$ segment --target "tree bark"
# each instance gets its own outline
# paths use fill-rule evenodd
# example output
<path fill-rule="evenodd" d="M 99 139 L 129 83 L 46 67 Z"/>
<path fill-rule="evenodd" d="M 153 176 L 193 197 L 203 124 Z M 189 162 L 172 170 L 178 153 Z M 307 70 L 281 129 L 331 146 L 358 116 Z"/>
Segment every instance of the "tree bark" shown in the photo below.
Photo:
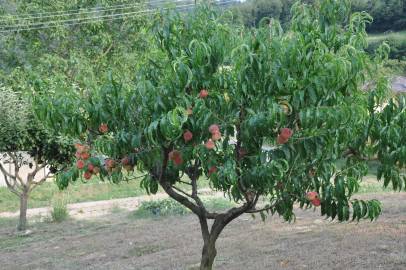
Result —
<path fill-rule="evenodd" d="M 204 243 L 203 249 L 202 251 L 202 255 L 200 267 L 200 270 L 212 270 L 213 268 L 214 261 L 217 254 L 217 249 L 216 251 L 215 243 L 217 239 L 211 239 L 211 236 L 209 240 L 209 241 Z"/>
<path fill-rule="evenodd" d="M 19 219 L 17 227 L 18 232 L 19 231 L 24 231 L 26 230 L 27 222 L 27 217 L 28 199 L 28 195 L 29 195 L 27 191 L 23 191 L 20 196 L 20 210 Z"/>

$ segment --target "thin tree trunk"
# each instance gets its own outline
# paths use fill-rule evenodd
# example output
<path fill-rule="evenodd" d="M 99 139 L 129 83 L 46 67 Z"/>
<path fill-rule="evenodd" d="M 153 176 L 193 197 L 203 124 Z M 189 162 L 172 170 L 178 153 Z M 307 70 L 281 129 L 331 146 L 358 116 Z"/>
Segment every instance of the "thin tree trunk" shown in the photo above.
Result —
<path fill-rule="evenodd" d="M 212 270 L 213 268 L 214 261 L 217 254 L 216 248 L 215 245 L 216 239 L 210 239 L 209 241 L 204 244 L 202 252 L 201 264 L 200 265 L 200 270 Z"/>
<path fill-rule="evenodd" d="M 23 191 L 20 196 L 20 211 L 19 220 L 17 228 L 18 231 L 24 231 L 26 230 L 27 220 L 27 216 L 28 198 L 28 192 L 24 191 Z"/>

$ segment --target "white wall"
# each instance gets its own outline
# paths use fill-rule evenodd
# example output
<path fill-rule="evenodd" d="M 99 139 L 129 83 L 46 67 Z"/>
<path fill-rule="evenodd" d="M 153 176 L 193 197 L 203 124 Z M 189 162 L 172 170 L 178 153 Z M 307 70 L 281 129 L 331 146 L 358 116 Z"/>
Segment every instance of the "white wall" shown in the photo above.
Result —
<path fill-rule="evenodd" d="M 20 175 L 23 179 L 24 181 L 28 175 L 30 173 L 34 170 L 34 166 L 33 168 L 29 168 L 28 163 L 27 165 L 23 165 L 20 169 Z M 6 163 L 5 164 L 5 160 L 1 159 L 0 162 L 6 170 L 13 174 L 14 170 L 14 166 L 12 164 Z M 45 174 L 49 172 L 48 171 L 47 169 L 44 169 L 37 173 L 35 180 L 38 180 L 45 176 Z M 0 171 L 0 187 L 5 186 L 6 186 L 4 178 L 4 176 Z M 30 161 L 32 160 L 29 156 L 28 154 L 21 153 L 26 161 Z M 1 157 L 3 153 L 0 153 Z"/>

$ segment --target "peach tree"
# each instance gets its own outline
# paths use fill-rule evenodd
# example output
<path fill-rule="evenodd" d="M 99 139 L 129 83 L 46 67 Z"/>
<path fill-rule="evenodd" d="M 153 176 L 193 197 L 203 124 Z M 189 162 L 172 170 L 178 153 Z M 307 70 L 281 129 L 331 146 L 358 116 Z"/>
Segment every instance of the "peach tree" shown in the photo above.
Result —
<path fill-rule="evenodd" d="M 387 48 L 382 46 L 372 58 L 364 50 L 367 44 L 365 26 L 372 19 L 365 13 L 350 14 L 349 1 L 320 0 L 311 6 L 298 3 L 293 7 L 290 28 L 283 31 L 277 21 L 263 20 L 260 28 L 247 30 L 231 24 L 227 13 L 221 14 L 205 6 L 189 14 L 166 13 L 158 16 L 151 30 L 156 44 L 151 44 L 152 55 L 137 73 L 136 87 L 129 89 L 113 79 L 110 83 L 96 92 L 89 92 L 85 95 L 74 92 L 56 94 L 50 97 L 38 97 L 38 115 L 55 128 L 77 138 L 77 163 L 71 170 L 59 175 L 57 182 L 61 188 L 80 178 L 90 180 L 95 175 L 117 182 L 124 180 L 133 169 L 142 174 L 141 186 L 151 193 L 156 193 L 159 186 L 172 198 L 192 211 L 199 219 L 203 240 L 203 247 L 200 269 L 212 269 L 216 254 L 216 241 L 227 224 L 245 213 L 259 213 L 264 218 L 269 215 L 278 215 L 288 221 L 294 221 L 294 205 L 304 209 L 319 207 L 322 216 L 341 221 L 377 218 L 381 211 L 380 203 L 375 200 L 366 201 L 352 198 L 368 170 L 368 159 L 379 159 L 378 177 L 384 179 L 384 184 L 400 190 L 405 188 L 404 162 L 406 158 L 405 143 L 406 133 L 405 97 L 390 98 L 387 94 L 387 82 L 379 76 L 377 64 L 387 53 Z M 214 212 L 207 209 L 197 187 L 199 181 L 206 181 L 211 189 L 222 193 L 238 205 L 223 212 Z M 370 91 L 362 90 L 367 79 L 373 82 Z M 188 185 L 190 189 L 182 189 L 179 184 Z"/>

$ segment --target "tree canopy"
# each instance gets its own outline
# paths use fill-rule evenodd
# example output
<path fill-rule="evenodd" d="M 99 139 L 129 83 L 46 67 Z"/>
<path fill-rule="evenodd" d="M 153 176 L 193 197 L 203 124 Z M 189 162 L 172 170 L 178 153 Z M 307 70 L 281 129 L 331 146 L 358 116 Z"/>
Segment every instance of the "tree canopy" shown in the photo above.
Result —
<path fill-rule="evenodd" d="M 277 20 L 248 31 L 232 23 L 227 13 L 218 13 L 207 6 L 186 14 L 171 12 L 157 16 L 151 29 L 154 43 L 149 44 L 155 53 L 136 71 L 136 85 L 128 86 L 114 78 L 103 87 L 86 95 L 75 91 L 61 92 L 46 96 L 36 93 L 37 114 L 52 127 L 77 139 L 77 164 L 68 171 L 59 175 L 57 181 L 61 188 L 83 176 L 89 180 L 96 174 L 116 182 L 124 179 L 124 168 L 131 171 L 134 165 L 144 175 L 141 184 L 148 192 L 156 193 L 159 185 L 171 197 L 187 207 L 199 217 L 204 243 L 201 269 L 211 269 L 216 254 L 215 241 L 225 226 L 243 213 L 259 213 L 263 216 L 277 214 L 289 221 L 294 220 L 294 204 L 306 209 L 315 206 L 321 206 L 321 215 L 341 221 L 367 219 L 374 220 L 381 212 L 380 202 L 373 200 L 365 201 L 352 198 L 368 169 L 368 159 L 377 159 L 380 163 L 378 171 L 385 184 L 401 191 L 406 186 L 405 167 L 406 153 L 404 143 L 406 137 L 404 97 L 391 98 L 388 94 L 388 85 L 374 67 L 387 56 L 388 48 L 382 45 L 372 58 L 366 51 L 366 27 L 372 18 L 364 12 L 351 13 L 349 1 L 320 0 L 314 5 L 295 4 L 292 9 L 292 22 L 285 33 Z M 239 205 L 222 213 L 208 211 L 199 196 L 196 181 L 208 181 L 211 189 L 222 192 Z M 179 184 L 183 182 L 186 175 L 193 192 L 180 189 Z M 361 89 L 367 78 L 374 81 L 374 87 L 368 91 Z M 212 227 L 208 227 L 207 219 L 214 219 Z"/>

